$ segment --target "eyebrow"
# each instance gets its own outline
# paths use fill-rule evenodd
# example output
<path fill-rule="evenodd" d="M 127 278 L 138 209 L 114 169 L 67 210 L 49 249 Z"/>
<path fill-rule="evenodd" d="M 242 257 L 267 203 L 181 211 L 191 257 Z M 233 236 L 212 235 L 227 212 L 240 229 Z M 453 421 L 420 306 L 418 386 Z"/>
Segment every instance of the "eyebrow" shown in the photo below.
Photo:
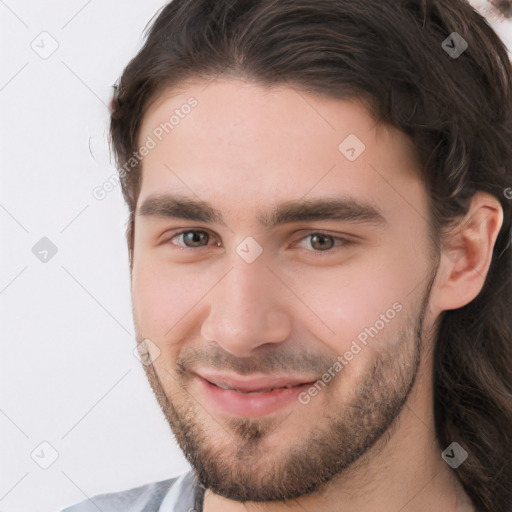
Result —
<path fill-rule="evenodd" d="M 304 200 L 295 200 L 282 203 L 273 208 L 270 213 L 260 214 L 259 221 L 264 227 L 269 228 L 289 223 L 309 221 L 323 221 L 328 220 L 377 225 L 382 225 L 388 223 L 379 208 L 372 204 L 366 203 L 351 197 L 341 197 L 339 198 L 320 198 Z M 160 194 L 146 198 L 138 210 L 137 216 L 154 216 L 168 218 L 178 218 L 211 224 L 215 223 L 226 226 L 221 212 L 213 207 L 207 202 L 196 199 L 192 197 L 172 194 Z"/>

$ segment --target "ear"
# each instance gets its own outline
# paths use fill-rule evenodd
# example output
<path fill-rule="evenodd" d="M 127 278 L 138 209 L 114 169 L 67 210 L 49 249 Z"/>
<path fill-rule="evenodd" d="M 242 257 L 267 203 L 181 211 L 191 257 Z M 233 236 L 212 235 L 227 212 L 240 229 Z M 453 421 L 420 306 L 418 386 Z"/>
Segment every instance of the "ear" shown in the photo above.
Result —
<path fill-rule="evenodd" d="M 483 287 L 491 262 L 494 245 L 503 223 L 503 209 L 498 199 L 487 193 L 479 191 L 474 195 L 468 213 L 443 237 L 441 257 L 438 274 L 434 285 L 432 307 L 440 312 L 460 308 L 471 302 L 480 292 Z"/>

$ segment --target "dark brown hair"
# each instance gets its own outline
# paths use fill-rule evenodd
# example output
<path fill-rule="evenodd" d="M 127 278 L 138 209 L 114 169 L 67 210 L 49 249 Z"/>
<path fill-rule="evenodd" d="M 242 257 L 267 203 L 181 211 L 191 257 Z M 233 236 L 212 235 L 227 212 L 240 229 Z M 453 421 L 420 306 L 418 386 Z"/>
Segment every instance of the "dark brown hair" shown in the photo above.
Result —
<path fill-rule="evenodd" d="M 175 88 L 189 79 L 211 79 L 223 76 L 239 77 L 265 86 L 288 85 L 309 92 L 340 99 L 357 97 L 365 101 L 376 121 L 397 127 L 411 138 L 422 164 L 421 172 L 431 200 L 432 229 L 438 241 L 453 222 L 466 214 L 475 191 L 486 191 L 500 200 L 504 211 L 504 223 L 496 242 L 489 272 L 480 295 L 463 308 L 443 312 L 434 357 L 434 391 L 436 432 L 441 450 L 456 440 L 470 455 L 455 471 L 478 511 L 503 512 L 512 510 L 512 294 L 511 203 L 507 190 L 512 192 L 512 72 L 505 46 L 485 20 L 464 0 L 174 0 L 164 7 L 152 24 L 144 46 L 126 68 L 115 88 L 111 121 L 111 140 L 119 169 L 124 168 L 121 178 L 122 190 L 130 211 L 127 239 L 132 262 L 133 222 L 141 176 L 140 162 L 127 172 L 126 164 L 137 149 L 137 139 L 142 118 L 151 102 L 167 89 Z M 445 46 L 454 47 L 454 31 L 469 45 L 460 56 L 450 54 Z"/>

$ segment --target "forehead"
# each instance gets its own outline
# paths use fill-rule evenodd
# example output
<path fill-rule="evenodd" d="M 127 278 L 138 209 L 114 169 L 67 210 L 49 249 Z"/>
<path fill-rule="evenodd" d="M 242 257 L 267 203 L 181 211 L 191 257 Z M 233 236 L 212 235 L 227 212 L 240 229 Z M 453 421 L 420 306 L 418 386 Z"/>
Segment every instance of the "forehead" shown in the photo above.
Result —
<path fill-rule="evenodd" d="M 152 139 L 152 148 L 142 162 L 142 185 L 138 204 L 149 196 L 164 192 L 182 192 L 195 195 L 205 200 L 216 199 L 228 202 L 233 208 L 242 204 L 260 211 L 262 202 L 271 204 L 295 200 L 308 194 L 335 197 L 341 193 L 363 199 L 371 199 L 384 210 L 404 201 L 402 194 L 416 194 L 419 201 L 423 192 L 416 153 L 410 139 L 394 128 L 377 124 L 362 103 L 356 100 L 339 100 L 311 94 L 291 87 L 266 88 L 238 80 L 216 80 L 209 82 L 191 82 L 161 95 L 146 111 L 138 137 L 139 148 Z"/>

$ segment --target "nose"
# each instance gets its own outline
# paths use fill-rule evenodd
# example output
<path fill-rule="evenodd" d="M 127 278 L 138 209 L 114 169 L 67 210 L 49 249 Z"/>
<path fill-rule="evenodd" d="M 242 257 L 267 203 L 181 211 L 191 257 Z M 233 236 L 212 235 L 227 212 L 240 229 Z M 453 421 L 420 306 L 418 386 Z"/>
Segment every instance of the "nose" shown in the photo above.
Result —
<path fill-rule="evenodd" d="M 286 294 L 283 285 L 267 267 L 264 261 L 259 260 L 248 264 L 236 255 L 230 271 L 209 294 L 210 310 L 201 327 L 201 333 L 204 339 L 216 342 L 227 351 L 238 357 L 248 357 L 255 348 L 270 343 L 280 343 L 289 338 L 292 325 L 291 318 L 285 307 Z"/>

